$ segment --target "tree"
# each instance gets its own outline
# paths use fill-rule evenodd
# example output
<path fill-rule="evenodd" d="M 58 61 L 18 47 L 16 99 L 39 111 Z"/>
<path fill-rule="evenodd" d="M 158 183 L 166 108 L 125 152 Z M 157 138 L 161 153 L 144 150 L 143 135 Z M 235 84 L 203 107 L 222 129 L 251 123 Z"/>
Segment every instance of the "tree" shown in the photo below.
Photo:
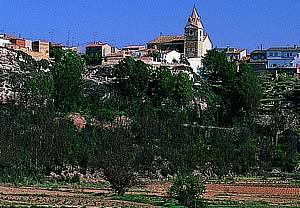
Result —
<path fill-rule="evenodd" d="M 191 80 L 190 79 L 188 74 L 183 72 L 179 72 L 175 77 L 176 81 L 175 82 L 175 87 L 174 98 L 176 102 L 180 105 L 183 105 L 188 103 L 192 99 L 193 95 L 193 81 Z"/>
<path fill-rule="evenodd" d="M 102 54 L 100 53 L 89 53 L 91 54 L 87 54 L 83 55 L 83 57 L 87 65 L 101 65 L 102 63 Z"/>
<path fill-rule="evenodd" d="M 251 118 L 251 116 L 256 110 L 259 104 L 260 99 L 262 95 L 261 87 L 259 81 L 251 67 L 244 63 L 238 63 L 238 64 L 228 61 L 225 54 L 221 53 L 216 50 L 212 50 L 207 53 L 204 59 L 204 75 L 212 86 L 215 93 L 221 97 L 219 119 L 223 125 L 232 125 L 236 119 L 240 121 Z"/>
<path fill-rule="evenodd" d="M 107 136 L 107 140 L 103 144 L 106 149 L 101 158 L 102 167 L 105 179 L 109 182 L 112 189 L 116 194 L 120 195 L 124 195 L 125 193 L 132 184 L 135 177 L 134 173 L 135 171 L 136 149 L 133 138 L 128 129 L 121 128 L 117 128 L 112 131 L 108 132 Z"/>
<path fill-rule="evenodd" d="M 74 52 L 70 51 L 64 51 L 58 50 L 57 54 L 54 55 L 55 59 L 53 64 L 52 73 L 54 81 L 54 104 L 57 109 L 63 112 L 67 112 L 76 111 L 80 110 L 81 104 L 83 97 L 83 80 L 82 75 L 84 71 L 84 64 L 80 56 Z"/>
<path fill-rule="evenodd" d="M 169 193 L 173 198 L 179 201 L 182 205 L 190 207 L 195 207 L 195 208 L 204 206 L 204 202 L 203 201 L 202 196 L 205 190 L 205 187 L 201 181 L 201 179 L 199 176 L 195 176 L 191 175 L 183 176 L 179 175 L 175 180 L 173 183 L 172 187 L 170 188 Z"/>
<path fill-rule="evenodd" d="M 229 62 L 227 58 L 225 53 L 221 52 L 219 52 L 215 49 L 208 51 L 203 60 L 203 74 L 210 82 L 214 83 L 214 84 L 219 82 L 220 81 L 229 81 L 232 79 L 236 72 L 236 68 L 234 67 L 233 63 Z"/>
<path fill-rule="evenodd" d="M 249 116 L 253 113 L 255 113 L 259 105 L 259 102 L 262 97 L 262 90 L 260 82 L 253 70 L 248 64 L 244 63 L 240 63 L 239 67 L 239 71 L 237 72 L 236 85 L 236 89 L 239 99 L 235 100 L 239 102 L 241 113 L 240 111 L 241 116 Z M 235 105 L 239 104 L 236 102 Z"/>
<path fill-rule="evenodd" d="M 168 99 L 172 99 L 174 97 L 175 89 L 175 77 L 172 73 L 170 69 L 163 67 L 162 67 L 158 69 L 158 70 L 154 75 L 154 77 L 151 82 L 150 85 L 148 93 L 149 95 L 153 100 L 155 104 L 156 105 L 160 105 L 165 101 Z"/>
<path fill-rule="evenodd" d="M 136 98 L 140 99 L 144 97 L 146 94 L 149 84 L 149 82 L 151 75 L 149 68 L 149 65 L 148 65 L 141 61 L 136 61 L 131 58 L 125 58 L 125 59 L 121 61 L 118 65 L 117 64 L 114 71 L 114 75 L 117 79 L 118 83 L 118 88 L 122 96 L 124 96 L 131 99 Z"/>

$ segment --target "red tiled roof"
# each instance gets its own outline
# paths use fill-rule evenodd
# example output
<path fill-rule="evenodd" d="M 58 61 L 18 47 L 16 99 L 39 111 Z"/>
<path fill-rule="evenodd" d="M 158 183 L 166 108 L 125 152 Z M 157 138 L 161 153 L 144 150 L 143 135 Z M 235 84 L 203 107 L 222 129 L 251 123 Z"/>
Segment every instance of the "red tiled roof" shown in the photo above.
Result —
<path fill-rule="evenodd" d="M 154 43 L 163 43 L 177 41 L 184 41 L 184 36 L 159 36 L 159 37 L 155 39 L 148 43 L 156 44 Z"/>

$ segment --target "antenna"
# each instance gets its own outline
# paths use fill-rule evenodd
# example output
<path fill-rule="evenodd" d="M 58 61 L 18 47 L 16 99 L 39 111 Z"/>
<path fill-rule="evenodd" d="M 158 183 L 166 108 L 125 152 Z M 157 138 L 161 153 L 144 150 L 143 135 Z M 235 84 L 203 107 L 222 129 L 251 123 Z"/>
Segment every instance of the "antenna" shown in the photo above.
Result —
<path fill-rule="evenodd" d="M 53 44 L 54 35 L 54 31 L 52 29 L 49 33 L 50 37 L 50 40 Z"/>
<path fill-rule="evenodd" d="M 69 48 L 70 44 L 70 30 L 68 30 L 67 35 L 67 44 L 66 44 Z"/>
<path fill-rule="evenodd" d="M 98 32 L 94 32 L 93 34 L 94 44 L 96 43 L 97 33 Z"/>

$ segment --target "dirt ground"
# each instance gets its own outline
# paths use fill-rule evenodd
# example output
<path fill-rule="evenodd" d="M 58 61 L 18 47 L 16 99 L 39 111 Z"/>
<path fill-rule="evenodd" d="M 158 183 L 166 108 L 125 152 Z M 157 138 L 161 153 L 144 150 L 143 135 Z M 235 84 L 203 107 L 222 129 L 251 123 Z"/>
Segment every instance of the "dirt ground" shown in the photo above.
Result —
<path fill-rule="evenodd" d="M 53 190 L 35 187 L 14 187 L 2 184 L 0 187 L 0 205 L 36 205 L 51 206 L 80 207 L 84 206 L 89 207 L 113 207 L 130 206 L 154 208 L 155 206 L 139 203 L 112 200 L 109 196 L 110 190 L 106 189 L 93 189 L 71 188 L 57 188 Z M 211 201 L 222 201 L 226 200 L 241 201 L 260 201 L 268 202 L 275 206 L 284 206 L 288 205 L 291 206 L 300 205 L 300 188 L 268 186 L 266 185 L 262 186 L 254 185 L 233 185 L 211 184 L 206 185 L 206 193 L 204 194 L 204 198 Z M 167 191 L 170 186 L 169 184 L 153 184 L 140 188 L 132 189 L 128 194 L 146 194 L 158 196 L 167 196 Z"/>

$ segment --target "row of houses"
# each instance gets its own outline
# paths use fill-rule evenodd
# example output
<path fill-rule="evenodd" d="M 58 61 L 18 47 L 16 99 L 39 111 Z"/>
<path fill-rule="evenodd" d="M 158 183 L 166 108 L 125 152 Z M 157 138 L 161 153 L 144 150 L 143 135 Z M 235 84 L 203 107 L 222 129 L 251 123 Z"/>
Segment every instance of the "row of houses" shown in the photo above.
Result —
<path fill-rule="evenodd" d="M 22 51 L 30 55 L 35 59 L 38 60 L 45 59 L 49 59 L 49 42 L 45 41 L 37 40 L 38 41 L 33 41 L 29 39 L 21 38 L 17 38 L 17 37 L 6 34 L 0 34 L 0 47 L 4 47 Z"/>
<path fill-rule="evenodd" d="M 249 62 L 251 66 L 255 69 L 268 69 L 272 70 L 279 69 L 294 71 L 296 71 L 296 73 L 300 73 L 300 47 L 295 45 L 296 46 L 290 47 L 273 47 L 266 50 L 260 49 L 262 50 L 256 50 L 250 53 L 250 57 Z"/>

